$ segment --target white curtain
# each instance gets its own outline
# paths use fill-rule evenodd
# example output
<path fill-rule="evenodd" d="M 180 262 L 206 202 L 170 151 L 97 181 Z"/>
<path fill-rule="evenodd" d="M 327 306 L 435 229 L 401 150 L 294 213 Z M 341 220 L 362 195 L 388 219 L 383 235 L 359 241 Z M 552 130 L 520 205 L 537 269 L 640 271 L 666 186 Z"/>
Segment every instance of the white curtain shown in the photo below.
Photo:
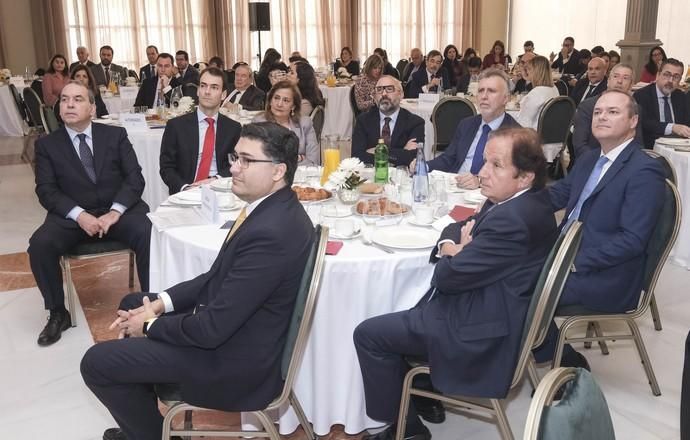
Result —
<path fill-rule="evenodd" d="M 663 46 L 667 56 L 679 59 L 685 63 L 686 71 L 690 62 L 690 49 L 687 26 L 690 22 L 690 1 L 666 0 L 660 0 L 659 4 L 657 24 L 657 37 L 663 42 Z"/>

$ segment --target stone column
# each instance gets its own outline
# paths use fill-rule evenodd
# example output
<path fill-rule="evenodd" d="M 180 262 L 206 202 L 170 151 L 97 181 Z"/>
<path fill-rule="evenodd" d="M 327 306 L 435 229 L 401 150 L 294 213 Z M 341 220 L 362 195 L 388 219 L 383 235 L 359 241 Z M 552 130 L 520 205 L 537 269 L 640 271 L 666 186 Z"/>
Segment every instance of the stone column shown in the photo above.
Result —
<path fill-rule="evenodd" d="M 625 34 L 624 39 L 617 42 L 617 46 L 621 49 L 621 62 L 629 64 L 635 69 L 636 76 L 635 83 L 640 75 L 643 67 L 648 60 L 649 53 L 652 47 L 664 44 L 656 38 L 656 30 L 658 10 L 658 0 L 628 0 L 627 4 Z"/>

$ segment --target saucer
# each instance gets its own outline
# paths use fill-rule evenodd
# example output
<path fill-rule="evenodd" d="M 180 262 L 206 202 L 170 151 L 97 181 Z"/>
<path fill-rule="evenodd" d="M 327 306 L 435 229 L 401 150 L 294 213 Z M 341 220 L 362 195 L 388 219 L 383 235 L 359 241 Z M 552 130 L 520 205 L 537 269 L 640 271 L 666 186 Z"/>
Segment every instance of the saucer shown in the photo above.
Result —
<path fill-rule="evenodd" d="M 361 228 L 357 230 L 351 235 L 347 236 L 343 236 L 339 234 L 333 229 L 329 230 L 329 236 L 332 238 L 343 240 L 347 240 L 356 238 L 360 236 L 362 232 Z"/>
<path fill-rule="evenodd" d="M 407 219 L 408 223 L 415 226 L 424 227 L 430 227 L 433 225 L 434 221 L 434 220 L 431 221 L 427 223 L 418 222 L 414 216 L 411 217 Z"/>

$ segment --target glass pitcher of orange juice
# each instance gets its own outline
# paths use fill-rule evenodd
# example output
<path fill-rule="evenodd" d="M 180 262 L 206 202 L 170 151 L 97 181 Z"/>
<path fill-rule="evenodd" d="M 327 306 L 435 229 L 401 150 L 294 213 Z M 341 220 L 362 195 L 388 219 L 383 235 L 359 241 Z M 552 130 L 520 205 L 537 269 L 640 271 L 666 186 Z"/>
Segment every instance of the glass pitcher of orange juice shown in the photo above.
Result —
<path fill-rule="evenodd" d="M 338 169 L 340 162 L 340 151 L 338 143 L 334 141 L 331 136 L 326 136 L 326 142 L 323 157 L 323 171 L 321 179 L 321 185 L 323 185 L 327 182 L 329 177 L 332 172 Z"/>

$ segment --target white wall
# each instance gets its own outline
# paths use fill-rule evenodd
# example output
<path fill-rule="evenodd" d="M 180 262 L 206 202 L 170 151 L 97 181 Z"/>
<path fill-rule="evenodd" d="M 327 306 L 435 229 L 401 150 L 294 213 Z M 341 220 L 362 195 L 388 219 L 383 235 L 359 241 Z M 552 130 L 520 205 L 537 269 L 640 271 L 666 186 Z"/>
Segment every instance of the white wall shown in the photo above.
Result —
<path fill-rule="evenodd" d="M 3 67 L 9 68 L 13 74 L 23 74 L 26 66 L 30 67 L 32 74 L 37 68 L 37 64 L 34 46 L 30 5 L 28 1 L 5 0 L 0 0 L 0 25 L 2 28 L 4 39 L 4 44 L 7 50 L 5 54 L 5 59 L 8 65 Z M 45 60 L 45 65 L 50 60 Z"/>
<path fill-rule="evenodd" d="M 657 36 L 663 43 L 663 47 L 668 56 L 676 58 L 685 63 L 686 69 L 690 63 L 690 39 L 688 35 L 690 20 L 690 1 L 686 0 L 660 0 L 659 5 L 657 25 Z"/>

